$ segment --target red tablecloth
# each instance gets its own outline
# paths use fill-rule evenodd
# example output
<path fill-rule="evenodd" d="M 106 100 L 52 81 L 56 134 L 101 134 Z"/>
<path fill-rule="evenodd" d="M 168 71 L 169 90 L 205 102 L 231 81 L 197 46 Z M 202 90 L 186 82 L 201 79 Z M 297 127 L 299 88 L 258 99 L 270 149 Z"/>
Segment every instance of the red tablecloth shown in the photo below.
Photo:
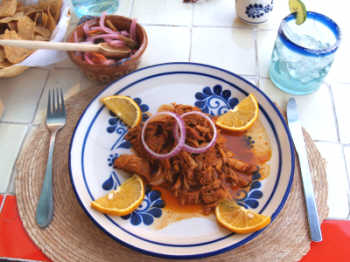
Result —
<path fill-rule="evenodd" d="M 0 258 L 19 258 L 43 261 L 50 261 L 34 244 L 28 236 L 23 227 L 17 211 L 16 198 L 13 196 L 7 196 L 2 212 L 0 214 Z M 319 243 L 312 243 L 310 252 L 300 261 L 303 262 L 328 262 L 332 261 L 341 262 L 346 262 L 350 261 L 350 221 L 340 220 L 325 220 L 322 225 L 323 238 L 323 242 Z M 0 204 L 3 197 L 0 194 Z"/>

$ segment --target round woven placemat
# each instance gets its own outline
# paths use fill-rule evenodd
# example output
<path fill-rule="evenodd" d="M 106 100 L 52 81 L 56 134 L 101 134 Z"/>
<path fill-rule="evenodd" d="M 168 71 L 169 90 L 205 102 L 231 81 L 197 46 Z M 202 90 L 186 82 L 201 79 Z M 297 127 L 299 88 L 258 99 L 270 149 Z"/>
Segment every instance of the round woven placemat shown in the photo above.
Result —
<path fill-rule="evenodd" d="M 68 117 L 66 126 L 57 136 L 53 167 L 54 179 L 54 217 L 52 223 L 45 229 L 40 229 L 35 222 L 35 211 L 44 175 L 48 149 L 49 134 L 44 125 L 34 128 L 30 137 L 24 148 L 16 165 L 17 170 L 16 187 L 18 210 L 24 226 L 30 237 L 46 256 L 55 261 L 69 262 L 82 261 L 96 262 L 123 261 L 165 261 L 166 259 L 151 257 L 126 248 L 108 236 L 91 221 L 80 206 L 73 191 L 69 176 L 68 165 L 69 146 L 72 133 L 77 121 L 83 110 L 100 89 L 87 89 L 66 100 L 67 117 Z M 306 215 L 300 177 L 296 172 L 288 200 L 280 214 L 266 230 L 252 241 L 240 247 L 222 254 L 204 259 L 206 261 L 284 261 L 297 261 L 308 252 L 310 245 Z M 317 204 L 321 222 L 328 215 L 327 201 L 327 184 L 324 161 L 308 134 L 304 132 L 313 180 Z"/>

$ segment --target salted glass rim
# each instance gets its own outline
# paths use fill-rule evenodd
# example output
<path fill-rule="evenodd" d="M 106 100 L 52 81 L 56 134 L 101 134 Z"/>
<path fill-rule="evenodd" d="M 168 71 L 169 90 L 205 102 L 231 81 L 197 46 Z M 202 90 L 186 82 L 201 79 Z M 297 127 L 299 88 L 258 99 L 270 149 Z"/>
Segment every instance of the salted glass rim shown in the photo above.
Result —
<path fill-rule="evenodd" d="M 334 44 L 329 47 L 322 49 L 318 49 L 308 48 L 296 43 L 289 38 L 285 33 L 283 29 L 285 24 L 290 21 L 296 19 L 296 13 L 293 13 L 285 17 L 282 21 L 278 30 L 278 34 L 284 44 L 291 49 L 295 51 L 304 55 L 315 56 L 322 56 L 329 55 L 333 53 L 338 49 L 340 42 L 341 38 L 341 34 L 339 26 L 330 18 L 322 14 L 315 12 L 307 11 L 307 19 L 313 19 L 321 23 L 325 26 L 328 27 L 335 37 L 336 40 Z"/>

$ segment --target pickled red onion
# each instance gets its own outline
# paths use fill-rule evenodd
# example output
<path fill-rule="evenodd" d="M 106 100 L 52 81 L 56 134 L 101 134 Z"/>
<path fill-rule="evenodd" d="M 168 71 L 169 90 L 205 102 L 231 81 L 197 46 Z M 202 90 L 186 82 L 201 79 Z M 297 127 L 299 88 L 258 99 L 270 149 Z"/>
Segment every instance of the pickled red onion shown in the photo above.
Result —
<path fill-rule="evenodd" d="M 89 54 L 88 52 L 84 52 L 84 57 L 85 61 L 89 64 L 94 64 L 94 62 L 90 59 Z"/>
<path fill-rule="evenodd" d="M 91 19 L 93 20 L 89 20 L 85 22 L 83 26 L 83 30 L 86 35 L 88 34 L 88 31 L 90 31 L 90 26 L 91 26 L 96 23 L 96 19 Z"/>
<path fill-rule="evenodd" d="M 130 36 L 129 32 L 125 31 L 127 30 L 122 30 L 120 33 L 124 36 L 129 37 Z"/>
<path fill-rule="evenodd" d="M 160 159 L 165 159 L 170 158 L 174 156 L 180 152 L 183 147 L 185 142 L 186 132 L 183 119 L 176 114 L 175 113 L 166 111 L 167 112 L 159 112 L 154 115 L 148 119 L 145 122 L 141 132 L 141 140 L 144 147 L 147 152 L 154 157 Z M 145 140 L 145 131 L 147 128 L 147 126 L 153 118 L 161 115 L 165 115 L 173 117 L 176 121 L 178 126 L 179 126 L 180 134 L 178 139 L 177 140 L 177 145 L 169 152 L 164 154 L 160 154 L 153 151 L 147 144 Z"/>
<path fill-rule="evenodd" d="M 108 45 L 112 46 L 113 47 L 124 47 L 125 45 L 124 41 L 118 40 L 104 39 L 107 41 Z"/>
<path fill-rule="evenodd" d="M 94 41 L 94 40 L 102 38 L 103 40 L 108 39 L 119 39 L 119 33 L 116 33 L 116 32 L 112 34 L 102 34 L 86 38 L 88 39 L 86 40 L 93 41 Z"/>
<path fill-rule="evenodd" d="M 102 30 L 106 32 L 107 33 L 116 33 L 116 32 L 105 26 L 105 22 L 106 12 L 103 12 L 101 15 L 99 22 L 99 24 Z"/>
<path fill-rule="evenodd" d="M 132 21 L 130 27 L 130 35 L 131 39 L 135 40 L 136 42 L 136 19 L 132 19 Z"/>

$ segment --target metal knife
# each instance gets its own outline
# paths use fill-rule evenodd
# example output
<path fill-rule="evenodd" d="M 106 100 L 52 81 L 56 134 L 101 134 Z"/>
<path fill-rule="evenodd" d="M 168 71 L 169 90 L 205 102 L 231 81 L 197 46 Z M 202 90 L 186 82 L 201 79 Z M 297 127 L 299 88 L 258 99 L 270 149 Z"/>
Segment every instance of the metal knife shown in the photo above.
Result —
<path fill-rule="evenodd" d="M 287 105 L 287 116 L 289 128 L 291 133 L 299 160 L 300 166 L 301 176 L 302 180 L 307 212 L 311 238 L 313 242 L 318 242 L 322 241 L 322 234 L 319 221 L 318 213 L 315 201 L 314 193 L 308 161 L 305 143 L 301 125 L 298 116 L 297 106 L 296 102 L 294 98 L 290 98 Z"/>

